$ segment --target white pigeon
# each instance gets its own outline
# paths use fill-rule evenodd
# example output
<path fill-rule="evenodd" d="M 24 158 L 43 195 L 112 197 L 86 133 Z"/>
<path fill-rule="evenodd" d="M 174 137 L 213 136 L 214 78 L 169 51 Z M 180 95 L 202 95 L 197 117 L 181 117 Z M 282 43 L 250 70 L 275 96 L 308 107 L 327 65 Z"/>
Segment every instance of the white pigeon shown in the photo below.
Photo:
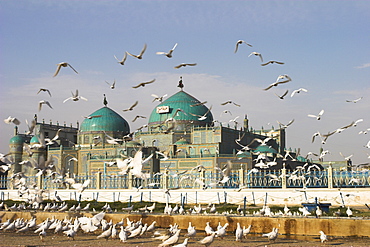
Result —
<path fill-rule="evenodd" d="M 302 208 L 298 208 L 298 209 L 302 214 L 304 217 L 308 217 L 310 214 L 311 216 L 311 214 L 307 208 L 308 207 L 304 207 Z"/>
<path fill-rule="evenodd" d="M 268 87 L 264 89 L 266 91 L 273 87 L 275 87 L 279 85 L 280 84 L 286 83 L 292 81 L 292 80 L 288 75 L 284 74 L 285 75 L 280 75 L 278 76 L 276 81 L 268 86 Z"/>
<path fill-rule="evenodd" d="M 262 54 L 257 52 L 251 52 L 248 57 L 252 56 L 253 55 L 258 56 L 260 59 L 262 63 L 263 61 Z"/>
<path fill-rule="evenodd" d="M 364 97 L 359 97 L 361 98 L 358 98 L 354 100 L 346 100 L 346 102 L 349 102 L 356 103 L 362 99 Z"/>
<path fill-rule="evenodd" d="M 38 110 L 41 111 L 43 103 L 44 104 L 48 106 L 52 109 L 53 109 L 53 108 L 49 102 L 50 101 L 42 100 L 40 102 L 39 100 L 39 105 Z"/>
<path fill-rule="evenodd" d="M 41 92 L 47 92 L 51 98 L 51 93 L 49 89 L 44 88 L 40 88 L 37 94 L 39 94 Z"/>
<path fill-rule="evenodd" d="M 205 231 L 206 235 L 210 235 L 214 233 L 215 233 L 215 232 L 211 226 L 210 227 L 210 222 L 207 222 L 206 224 Z"/>
<path fill-rule="evenodd" d="M 236 46 L 234 52 L 235 54 L 238 50 L 239 45 L 243 44 L 244 43 L 249 46 L 252 47 L 252 46 L 253 45 L 249 44 L 243 40 L 239 40 L 236 42 Z"/>
<path fill-rule="evenodd" d="M 44 138 L 44 139 L 47 143 L 46 144 L 47 146 L 50 145 L 54 144 L 56 140 L 60 139 L 59 138 L 59 134 L 61 130 L 62 132 L 62 129 L 58 129 L 55 135 L 52 139 L 48 138 Z"/>
<path fill-rule="evenodd" d="M 236 120 L 240 117 L 238 116 L 233 119 L 229 120 L 229 122 L 234 122 L 235 125 L 239 124 L 238 123 Z"/>
<path fill-rule="evenodd" d="M 278 121 L 277 122 L 279 125 L 281 129 L 285 129 L 289 126 L 294 122 L 294 119 L 290 120 L 292 121 L 289 121 L 288 125 L 287 123 L 286 125 Z"/>
<path fill-rule="evenodd" d="M 116 162 L 115 162 L 117 166 L 120 171 L 119 173 L 118 171 L 118 174 L 123 175 L 127 174 L 127 173 L 129 169 L 129 164 L 132 160 L 132 158 L 130 157 L 125 159 L 117 158 L 116 157 Z"/>
<path fill-rule="evenodd" d="M 346 212 L 346 213 L 348 217 L 352 217 L 353 215 L 353 213 L 349 206 L 348 205 Z"/>
<path fill-rule="evenodd" d="M 123 141 L 123 139 L 117 138 L 115 138 L 109 135 L 104 131 L 104 133 L 107 138 L 106 137 L 106 142 L 110 144 L 114 144 L 119 145 L 119 142 L 122 141 Z"/>
<path fill-rule="evenodd" d="M 172 56 L 172 54 L 174 50 L 177 46 L 177 43 L 175 43 L 175 44 L 171 50 L 168 51 L 170 52 L 156 52 L 157 55 L 165 55 L 166 57 L 171 58 Z"/>
<path fill-rule="evenodd" d="M 23 227 L 17 230 L 16 233 L 21 233 L 28 232 L 30 228 L 28 224 Z"/>
<path fill-rule="evenodd" d="M 134 55 L 128 52 L 126 53 L 129 55 L 138 59 L 142 59 L 142 57 L 147 47 L 147 44 L 144 44 L 144 46 L 139 55 Z"/>
<path fill-rule="evenodd" d="M 100 225 L 103 218 L 104 218 L 105 214 L 105 212 L 103 211 L 93 216 L 91 220 L 93 225 Z"/>
<path fill-rule="evenodd" d="M 181 229 L 178 229 L 175 234 L 171 236 L 171 237 L 164 241 L 160 244 L 158 245 L 159 247 L 170 246 L 176 244 L 178 242 Z"/>
<path fill-rule="evenodd" d="M 166 94 L 162 95 L 164 96 L 159 96 L 155 94 L 151 94 L 152 98 L 153 96 L 154 98 L 152 102 L 157 101 L 162 102 L 163 101 L 163 97 L 164 98 L 168 95 Z"/>
<path fill-rule="evenodd" d="M 110 236 L 111 238 L 112 230 L 113 225 L 110 226 L 110 227 L 99 235 L 98 234 L 97 239 L 101 238 L 105 238 L 107 240 Z"/>
<path fill-rule="evenodd" d="M 156 154 L 163 156 L 163 157 L 159 159 L 162 161 L 164 161 L 169 159 L 169 157 L 164 153 L 157 151 L 156 150 Z"/>
<path fill-rule="evenodd" d="M 76 189 L 77 191 L 81 193 L 87 188 L 91 181 L 90 179 L 85 180 L 83 183 L 78 183 L 72 178 L 67 178 L 65 181 L 70 184 L 72 188 Z"/>
<path fill-rule="evenodd" d="M 292 97 L 296 94 L 300 93 L 301 92 L 308 92 L 308 90 L 304 88 L 300 88 L 296 90 L 295 90 L 291 93 L 291 97 Z"/>
<path fill-rule="evenodd" d="M 227 222 L 225 225 L 220 228 L 216 231 L 216 237 L 220 237 L 222 239 L 225 237 L 227 232 L 226 231 L 227 228 L 229 224 Z"/>
<path fill-rule="evenodd" d="M 88 203 L 85 207 L 80 210 L 82 211 L 89 211 L 90 205 L 90 203 Z"/>
<path fill-rule="evenodd" d="M 39 232 L 39 236 L 42 242 L 43 242 L 45 237 L 46 237 L 47 234 L 45 229 L 43 229 L 43 230 Z"/>
<path fill-rule="evenodd" d="M 173 68 L 178 69 L 182 67 L 191 66 L 195 66 L 198 64 L 196 63 L 182 63 L 178 65 Z M 182 85 L 181 83 L 180 85 Z"/>
<path fill-rule="evenodd" d="M 121 63 L 119 64 L 124 65 L 125 62 L 127 58 L 127 53 L 126 51 L 122 60 L 119 60 L 114 54 L 114 56 L 118 63 Z"/>
<path fill-rule="evenodd" d="M 115 86 L 116 82 L 114 79 L 114 81 L 111 85 L 109 82 L 105 81 L 110 87 L 111 89 L 115 89 Z"/>
<path fill-rule="evenodd" d="M 237 241 L 242 241 L 243 233 L 243 229 L 241 227 L 239 222 L 237 222 L 237 227 L 235 231 L 236 242 Z"/>
<path fill-rule="evenodd" d="M 320 237 L 321 243 L 325 243 L 323 242 L 328 241 L 327 236 L 323 231 L 318 232 L 320 233 Z"/>
<path fill-rule="evenodd" d="M 78 73 L 69 63 L 65 62 L 60 62 L 62 63 L 57 64 L 57 69 L 54 75 L 53 76 L 53 77 L 57 76 L 62 66 L 63 67 L 67 67 L 67 66 L 71 68 L 74 72 L 78 74 Z"/>
<path fill-rule="evenodd" d="M 215 204 L 212 204 L 211 209 L 210 207 L 209 213 L 215 214 L 217 211 Z"/>
<path fill-rule="evenodd" d="M 143 164 L 145 164 L 153 157 L 153 153 L 147 158 L 144 161 L 142 157 L 143 155 L 143 154 L 141 150 L 138 150 L 135 155 L 131 162 L 129 163 L 130 173 L 136 177 L 137 178 L 139 178 L 146 179 L 147 177 L 145 173 L 143 173 L 142 168 L 143 168 Z"/>
<path fill-rule="evenodd" d="M 97 230 L 99 228 L 93 224 L 93 220 L 92 218 L 84 217 L 80 217 L 79 220 L 80 224 L 80 228 L 86 233 L 93 232 Z"/>
<path fill-rule="evenodd" d="M 194 225 L 193 227 L 191 222 L 189 222 L 189 225 L 187 229 L 187 234 L 184 235 L 187 237 L 195 237 L 196 233 L 196 230 Z"/>
<path fill-rule="evenodd" d="M 278 237 L 278 233 L 279 229 L 277 228 L 272 228 L 274 229 L 270 232 L 265 234 L 262 234 L 263 237 L 267 237 L 269 240 L 270 241 L 274 242 L 277 238 Z"/>
<path fill-rule="evenodd" d="M 308 114 L 308 117 L 317 118 L 315 119 L 320 120 L 322 115 L 324 114 L 324 110 L 321 110 L 318 115 Z"/>
<path fill-rule="evenodd" d="M 186 238 L 183 243 L 178 244 L 176 245 L 171 246 L 173 247 L 187 247 L 189 238 Z"/>
<path fill-rule="evenodd" d="M 244 238 L 247 238 L 247 236 L 250 232 L 252 227 L 252 225 L 249 225 L 248 229 L 247 227 L 246 229 L 244 225 L 243 230 L 243 234 Z"/>
<path fill-rule="evenodd" d="M 207 247 L 211 245 L 214 240 L 216 232 L 213 232 L 212 234 L 206 237 L 199 241 L 198 242 L 199 244 L 204 245 Z"/>
<path fill-rule="evenodd" d="M 114 224 L 112 228 L 111 238 L 113 239 L 117 238 L 117 233 L 116 224 Z"/>
<path fill-rule="evenodd" d="M 75 234 L 76 236 L 77 230 L 73 227 L 72 227 L 68 230 L 63 232 L 67 237 L 73 239 L 74 241 Z"/>
<path fill-rule="evenodd" d="M 128 235 L 128 238 L 133 238 L 140 235 L 141 232 L 143 227 L 144 226 L 140 225 L 138 227 L 130 232 L 130 235 Z"/>
<path fill-rule="evenodd" d="M 16 125 L 20 125 L 20 122 L 17 118 L 9 116 L 6 120 L 5 118 L 4 121 L 6 124 L 10 124 L 12 123 Z"/>
<path fill-rule="evenodd" d="M 222 168 L 224 169 L 218 168 L 220 167 L 215 167 L 215 169 L 219 171 L 220 173 L 221 171 L 221 178 L 219 182 L 218 180 L 218 183 L 223 184 L 224 184 L 230 180 L 230 175 L 232 167 L 232 164 L 230 160 L 228 160 L 226 165 Z"/>
<path fill-rule="evenodd" d="M 136 105 L 137 107 L 138 101 L 135 102 L 135 103 L 128 108 L 123 110 L 124 112 L 127 111 L 132 111 L 133 110 Z"/>
<path fill-rule="evenodd" d="M 265 63 L 261 64 L 261 66 L 265 66 L 269 64 L 274 64 L 274 63 L 282 65 L 285 63 L 283 62 L 282 62 L 274 60 L 271 60 Z"/>
<path fill-rule="evenodd" d="M 238 107 L 241 107 L 241 105 L 234 102 L 230 100 L 227 101 L 220 104 L 222 105 L 233 104 Z"/>
<path fill-rule="evenodd" d="M 15 227 L 16 221 L 11 222 L 8 226 L 7 226 L 2 230 L 4 231 L 14 231 L 15 229 Z"/>
<path fill-rule="evenodd" d="M 64 103 L 69 100 L 78 101 L 81 99 L 87 101 L 88 101 L 87 99 L 81 96 L 79 96 L 78 88 L 77 90 L 76 88 L 76 92 L 75 94 L 72 92 L 71 91 L 72 97 L 70 97 L 64 100 L 63 103 Z"/>
<path fill-rule="evenodd" d="M 123 226 L 119 227 L 121 228 L 121 230 L 118 236 L 119 236 L 120 240 L 120 242 L 126 242 L 127 238 L 128 240 L 128 235 L 126 231 L 125 231 Z"/>
<path fill-rule="evenodd" d="M 148 226 L 147 231 L 148 232 L 154 231 L 155 227 L 156 221 L 154 221 Z M 155 207 L 155 202 L 154 205 Z"/>
<path fill-rule="evenodd" d="M 33 132 L 36 125 L 36 120 L 34 119 L 32 119 L 31 124 L 28 123 L 27 119 L 25 120 L 28 130 L 26 133 L 26 135 L 31 135 Z"/>
<path fill-rule="evenodd" d="M 281 96 L 275 93 L 276 96 L 282 100 L 283 100 L 286 95 L 288 94 L 289 90 L 286 90 Z"/>
<path fill-rule="evenodd" d="M 208 116 L 207 116 L 210 111 L 211 111 L 212 107 L 212 105 L 207 111 L 206 113 L 202 115 L 194 114 L 190 112 L 188 113 L 191 114 L 193 116 L 195 116 L 199 118 L 197 119 L 201 121 L 207 119 Z"/>

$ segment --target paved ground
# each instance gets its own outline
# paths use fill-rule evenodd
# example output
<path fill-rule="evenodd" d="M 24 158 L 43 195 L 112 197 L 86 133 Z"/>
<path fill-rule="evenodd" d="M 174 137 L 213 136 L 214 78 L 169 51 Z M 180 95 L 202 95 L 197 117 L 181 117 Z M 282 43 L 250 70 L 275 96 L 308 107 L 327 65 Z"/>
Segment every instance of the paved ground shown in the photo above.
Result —
<path fill-rule="evenodd" d="M 117 239 L 111 239 L 107 241 L 104 239 L 97 239 L 96 237 L 99 233 L 89 234 L 79 232 L 74 241 L 67 239 L 67 237 L 63 235 L 55 235 L 52 233 L 48 233 L 43 242 L 40 239 L 37 234 L 32 232 L 24 233 L 6 232 L 0 231 L 0 246 L 158 246 L 162 241 L 152 239 L 150 235 L 134 239 L 129 239 L 126 243 L 122 243 Z M 249 235 L 248 239 L 244 239 L 243 242 L 236 242 L 233 233 L 230 232 L 223 240 L 216 238 L 210 246 L 370 246 L 370 238 L 335 238 L 328 236 L 330 241 L 324 244 L 320 243 L 319 234 L 316 236 L 294 236 L 288 237 L 280 234 L 278 238 L 274 243 L 270 243 L 267 239 L 262 237 L 259 235 Z M 196 237 L 190 240 L 188 246 L 202 246 L 196 242 L 204 237 L 204 232 L 198 232 Z M 183 230 L 181 231 L 179 243 L 182 243 L 185 237 L 183 237 L 187 230 Z"/>

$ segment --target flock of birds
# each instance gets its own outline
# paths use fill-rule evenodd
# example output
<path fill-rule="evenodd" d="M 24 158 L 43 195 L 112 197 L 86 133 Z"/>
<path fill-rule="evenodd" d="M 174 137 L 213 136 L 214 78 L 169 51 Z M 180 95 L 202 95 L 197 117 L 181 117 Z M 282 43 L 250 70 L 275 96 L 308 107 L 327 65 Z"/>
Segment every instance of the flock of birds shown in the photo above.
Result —
<path fill-rule="evenodd" d="M 355 127 L 364 119 L 359 119 L 347 125 L 328 132 L 326 135 L 318 131 L 312 135 L 312 143 L 318 135 L 321 139 L 321 144 L 325 144 L 330 136 L 336 133 L 340 133 L 345 130 L 351 127 Z M 124 54 L 122 60 L 118 59 L 114 54 L 114 57 L 120 65 L 125 65 L 128 56 L 141 60 L 143 57 L 147 49 L 147 44 L 144 44 L 142 50 L 136 55 L 127 51 Z M 276 81 L 267 86 L 264 90 L 268 90 L 281 84 L 291 83 L 292 79 L 288 74 L 284 74 L 277 77 Z M 270 64 L 284 65 L 284 62 L 273 60 L 266 62 L 264 62 L 261 52 L 252 51 L 248 57 L 253 56 L 259 57 L 262 66 L 272 65 Z M 178 109 L 173 116 L 163 122 L 166 123 L 172 123 L 173 127 L 165 133 L 170 133 L 170 131 L 176 128 L 176 121 L 175 117 L 181 112 L 184 114 L 190 114 L 181 109 Z M 57 63 L 57 68 L 53 76 L 57 76 L 60 72 L 62 68 L 66 68 L 68 67 L 78 74 L 77 70 L 70 64 L 66 62 Z M 65 99 L 63 102 L 64 103 L 70 100 L 75 101 L 83 100 L 87 101 L 87 98 L 80 95 L 78 90 L 76 89 L 75 93 L 71 92 L 72 96 Z M 167 52 L 156 52 L 157 55 L 163 55 L 171 59 L 175 50 L 178 45 L 177 43 Z M 243 40 L 238 40 L 236 43 L 234 53 L 236 53 L 240 50 L 240 46 L 244 44 L 250 47 L 254 47 L 252 45 Z M 148 81 L 142 82 L 131 87 L 135 89 L 154 83 L 156 79 L 153 79 Z M 4 122 L 9 124 L 12 123 L 18 125 L 21 123 L 17 118 L 9 116 Z M 308 93 L 308 90 L 304 88 L 300 88 L 292 91 L 290 95 L 292 97 L 302 92 Z M 317 115 L 311 114 L 307 116 L 320 121 L 324 114 L 324 110 L 322 110 Z M 39 103 L 39 111 L 41 111 L 43 105 L 53 108 L 48 100 L 41 100 Z M 167 95 L 160 96 L 153 94 L 151 95 L 154 97 L 153 101 L 162 102 Z M 196 63 L 183 63 L 173 67 L 176 69 L 187 66 L 196 66 Z M 124 112 L 131 111 L 138 105 L 139 101 L 138 100 L 129 107 L 123 110 Z M 284 124 L 278 121 L 280 128 L 284 129 L 291 125 L 294 121 L 294 119 L 287 124 Z M 241 105 L 229 100 L 220 104 L 224 106 L 230 104 L 240 107 Z M 197 117 L 201 121 L 207 119 L 208 115 L 208 112 L 203 115 L 192 115 Z M 288 95 L 289 91 L 290 90 L 286 90 L 282 95 L 274 94 L 282 100 Z M 37 93 L 46 92 L 51 97 L 52 95 L 50 91 L 46 88 L 40 88 Z M 353 100 L 346 100 L 346 102 L 353 103 L 357 103 L 364 97 L 360 97 Z M 116 80 L 112 84 L 106 81 L 105 81 L 111 89 L 116 89 Z M 239 116 L 230 119 L 229 123 L 239 124 L 237 120 Z M 143 125 L 129 135 L 131 139 L 135 132 L 147 126 L 148 125 Z M 147 118 L 144 116 L 138 115 L 131 121 L 135 121 L 140 118 Z M 370 129 L 360 130 L 359 134 L 366 134 Z M 230 110 L 225 110 L 220 114 L 228 114 L 232 115 Z M 207 103 L 206 101 L 196 105 L 191 105 L 194 107 Z M 178 86 L 182 89 L 183 85 L 181 79 Z M 370 141 L 363 147 L 370 148 Z M 124 140 L 119 139 L 114 142 L 118 144 Z M 33 127 L 27 126 L 31 130 L 26 133 L 32 133 L 31 128 Z M 100 117 L 98 116 L 89 116 L 85 118 Z M 209 112 L 212 108 L 212 105 L 209 109 Z M 219 121 L 215 120 L 214 124 Z M 321 160 L 324 157 L 320 157 Z"/>
<path fill-rule="evenodd" d="M 47 219 L 40 224 L 36 224 L 36 218 L 28 220 L 20 218 L 0 223 L 0 230 L 21 233 L 29 231 L 39 235 L 42 241 L 47 240 L 47 236 L 53 233 L 61 233 L 70 239 L 74 239 L 78 231 L 97 234 L 97 238 L 119 238 L 123 243 L 132 238 L 137 238 L 151 235 L 153 239 L 162 241 L 158 246 L 187 246 L 189 239 L 194 238 L 198 232 L 190 221 L 184 242 L 178 245 L 181 231 L 176 224 L 163 232 L 155 231 L 155 221 L 150 224 L 145 224 L 141 221 L 134 222 L 126 218 L 126 226 L 124 220 L 116 223 L 104 221 L 105 212 L 110 212 L 108 203 L 102 211 L 92 217 L 79 217 L 61 220 Z M 22 161 L 22 165 L 29 167 L 37 171 L 36 176 L 52 177 L 57 181 L 68 184 L 81 193 L 88 187 L 91 181 L 87 180 L 81 183 L 76 182 L 73 178 L 63 177 L 63 171 L 58 171 L 50 155 L 46 161 L 42 157 L 37 161 L 32 158 L 33 149 L 52 145 L 58 140 L 61 129 L 53 138 L 44 138 L 40 132 L 38 136 L 40 143 L 33 146 L 25 144 L 23 149 L 30 155 L 29 159 Z M 78 204 L 69 209 L 64 202 L 42 205 L 42 196 L 43 190 L 26 184 L 26 176 L 21 173 L 17 173 L 12 176 L 13 184 L 19 189 L 20 194 L 35 193 L 35 200 L 32 205 L 34 209 L 49 211 L 90 211 L 89 207 L 81 208 Z M 153 154 L 144 159 L 140 149 L 133 157 L 123 157 L 112 161 L 110 165 L 116 165 L 119 169 L 119 175 L 130 173 L 136 178 L 147 179 L 148 174 L 142 171 L 142 166 L 152 158 Z M 208 223 L 204 230 L 208 236 L 199 240 L 198 244 L 209 246 L 218 238 L 223 238 L 227 231 L 228 224 L 223 225 L 219 224 L 215 231 Z M 253 215 L 275 216 L 279 215 L 286 216 L 301 216 L 308 217 L 312 214 L 304 207 L 297 212 L 292 212 L 285 205 L 284 212 L 273 213 L 269 207 L 265 206 L 262 210 L 253 213 Z M 340 133 L 350 128 L 356 127 L 364 119 L 359 119 L 344 126 L 324 134 L 318 131 L 312 135 L 312 143 L 320 137 L 321 144 L 325 144 L 330 136 Z M 302 180 L 305 186 L 308 182 L 307 176 L 313 171 L 321 170 L 318 166 L 306 164 L 302 167 L 298 167 L 290 175 L 289 180 Z M 231 167 L 229 161 L 224 167 L 216 168 L 220 175 L 220 180 L 205 185 L 204 181 L 196 180 L 195 182 L 206 188 L 211 187 L 215 184 L 226 184 L 230 179 Z M 255 163 L 255 168 L 249 171 L 255 173 L 261 170 L 271 168 L 277 164 L 276 160 L 270 160 L 265 154 L 258 154 Z M 239 140 L 235 140 L 240 147 L 238 154 L 252 151 L 252 143 L 256 142 L 260 145 L 268 145 L 270 137 L 263 140 L 255 139 L 250 144 L 243 144 Z M 288 74 L 278 76 L 274 82 L 262 89 L 266 91 L 284 84 L 290 83 L 292 79 Z M 128 56 L 142 60 L 148 45 L 144 44 L 142 50 L 136 55 L 126 51 L 121 60 L 114 56 L 118 64 L 125 65 Z M 252 51 L 247 57 L 255 57 L 260 60 L 261 66 L 278 65 L 284 65 L 284 62 L 275 60 L 264 61 L 261 52 Z M 242 228 L 238 222 L 235 232 L 235 241 L 241 241 L 250 233 L 252 226 Z M 3 163 L 0 168 L 4 172 L 9 171 L 15 163 L 8 154 L 0 154 L 0 158 Z M 274 94 L 282 101 L 287 97 L 294 97 L 302 93 L 308 93 L 308 89 L 302 88 L 294 89 L 290 94 L 288 89 L 282 95 Z M 118 139 L 105 134 L 107 143 L 119 145 L 122 141 L 131 140 L 134 132 L 124 138 Z M 63 68 L 69 68 L 78 74 L 77 70 L 68 62 L 60 62 L 57 67 L 53 77 L 57 77 Z M 78 88 L 71 96 L 65 99 L 63 103 L 70 101 L 76 102 L 82 100 L 87 101 L 88 99 L 80 95 Z M 279 234 L 279 229 L 274 227 L 271 232 L 261 235 L 271 241 L 275 241 Z M 172 208 L 167 204 L 164 214 L 175 214 L 185 210 L 179 206 Z M 152 79 L 137 84 L 131 87 L 136 89 L 152 85 L 157 79 Z M 172 59 L 177 43 L 168 51 L 155 53 Z M 21 121 L 15 117 L 10 116 L 3 121 L 7 124 L 21 125 Z M 197 214 L 207 212 L 198 204 L 189 210 L 189 214 Z M 36 124 L 35 119 L 29 124 L 26 119 L 27 129 L 26 134 L 32 135 Z M 312 155 L 321 160 L 331 151 L 324 150 L 319 154 L 309 152 L 306 157 Z M 42 100 L 38 102 L 38 112 L 45 106 L 54 109 L 48 100 Z M 309 117 L 318 121 L 325 117 L 323 109 L 317 114 L 308 114 Z M 234 53 L 238 52 L 241 45 L 253 46 L 242 39 L 236 42 Z M 173 129 L 177 128 L 175 116 L 184 110 L 179 109 L 171 118 L 165 121 L 173 123 Z M 182 63 L 173 67 L 176 69 L 195 66 L 198 63 Z M 294 119 L 285 124 L 277 121 L 281 129 L 286 129 L 294 123 Z M 162 102 L 167 95 L 159 96 L 152 93 L 153 101 Z M 140 101 L 135 101 L 132 105 L 122 111 L 126 112 L 132 112 Z M 269 172 L 269 181 L 273 182 L 282 179 Z M 50 90 L 46 88 L 40 88 L 37 94 L 46 93 L 52 97 Z M 22 210 L 23 204 L 11 206 L 8 210 Z M 320 230 L 320 239 L 322 243 L 328 240 L 324 232 Z M 220 105 L 233 105 L 237 107 L 241 105 L 229 100 Z M 144 207 L 143 211 L 153 212 L 155 205 Z M 356 104 L 361 101 L 363 97 L 345 101 Z M 201 121 L 207 118 L 207 113 L 195 116 Z M 169 157 L 163 152 L 157 152 L 163 161 Z M 185 180 L 189 174 L 171 173 L 172 176 L 182 176 Z M 315 212 L 315 217 L 321 217 L 322 212 L 319 206 Z M 215 213 L 215 205 L 209 205 L 207 210 L 211 213 Z M 116 88 L 116 80 L 112 83 L 106 82 L 112 90 Z M 296 159 L 287 152 L 282 159 Z M 228 122 L 238 124 L 238 115 Z M 360 135 L 367 134 L 370 128 L 359 131 Z M 349 218 L 353 215 L 349 206 L 346 212 Z M 220 115 L 227 114 L 232 115 L 231 110 L 224 110 Z M 349 160 L 353 155 L 346 156 L 341 153 L 344 160 Z M 97 137 L 94 144 L 97 145 L 103 141 Z M 193 171 L 201 171 L 205 167 L 195 167 Z M 132 122 L 140 118 L 147 118 L 138 114 Z M 207 103 L 206 101 L 191 107 L 196 107 Z M 370 149 L 370 140 L 364 147 Z M 88 116 L 85 118 L 94 118 L 100 116 Z M 182 80 L 178 87 L 183 87 Z M 357 179 L 352 183 L 360 183 Z M 235 211 L 241 213 L 240 208 Z M 0 208 L 5 206 L 0 204 Z"/>
<path fill-rule="evenodd" d="M 39 235 L 41 241 L 52 241 L 46 237 L 53 234 L 63 234 L 69 239 L 75 240 L 77 233 L 84 234 L 95 235 L 97 239 L 119 239 L 120 242 L 129 243 L 132 238 L 140 239 L 140 238 L 152 241 L 161 241 L 158 246 L 182 246 L 186 247 L 191 239 L 200 245 L 209 246 L 217 239 L 223 239 L 228 233 L 229 222 L 223 225 L 219 222 L 217 226 L 211 226 L 210 222 L 207 222 L 203 230 L 198 230 L 194 224 L 190 221 L 185 233 L 183 242 L 179 243 L 181 230 L 178 224 L 170 225 L 165 229 L 159 229 L 154 220 L 150 223 L 143 223 L 142 218 L 135 222 L 127 218 L 115 223 L 112 220 L 108 221 L 104 218 L 107 213 L 114 212 L 108 202 L 101 208 L 99 214 L 95 208 L 91 208 L 89 202 L 83 209 L 80 204 L 69 207 L 64 201 L 44 204 L 36 202 L 28 205 L 21 203 L 8 207 L 4 202 L 0 203 L 0 210 L 12 211 L 13 212 L 27 210 L 40 210 L 46 212 L 76 212 L 80 213 L 91 212 L 93 216 L 91 217 L 84 216 L 66 217 L 63 219 L 57 219 L 53 216 L 37 224 L 35 216 L 31 219 L 17 218 L 13 217 L 2 223 L 3 214 L 0 218 L 0 230 L 10 232 L 23 233 L 32 232 Z M 167 215 L 184 214 L 205 215 L 220 214 L 217 210 L 215 204 L 209 204 L 206 208 L 200 205 L 195 205 L 186 210 L 180 205 L 173 207 L 167 203 L 163 213 Z M 266 205 L 251 214 L 255 216 L 274 217 L 282 216 L 287 217 L 294 215 L 308 218 L 311 214 L 306 207 L 298 208 L 297 212 L 292 213 L 291 209 L 286 204 L 282 211 L 272 212 L 268 205 Z M 252 225 L 242 227 L 239 222 L 236 222 L 236 226 L 234 231 L 235 241 L 244 241 L 252 231 Z M 150 214 L 156 209 L 156 203 L 151 204 L 133 211 L 133 206 L 126 208 L 122 208 L 123 211 Z M 279 235 L 279 228 L 273 227 L 272 231 L 261 235 L 271 242 L 275 242 Z M 239 205 L 234 214 L 233 210 L 222 212 L 223 215 L 243 215 L 243 210 L 240 205 Z M 327 237 L 323 231 L 319 231 L 321 243 L 328 241 Z M 313 216 L 319 218 L 324 214 L 318 206 Z M 354 215 L 351 210 L 348 206 L 346 213 L 350 218 Z M 333 215 L 340 217 L 340 210 Z M 204 233 L 205 237 L 196 237 Z"/>

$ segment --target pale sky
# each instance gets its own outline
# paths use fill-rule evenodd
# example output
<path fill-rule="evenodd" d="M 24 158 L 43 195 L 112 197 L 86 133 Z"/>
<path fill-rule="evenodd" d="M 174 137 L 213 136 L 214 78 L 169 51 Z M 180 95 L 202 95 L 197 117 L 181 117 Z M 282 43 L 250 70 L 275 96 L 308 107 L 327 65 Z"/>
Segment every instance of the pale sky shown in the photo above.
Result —
<path fill-rule="evenodd" d="M 295 118 L 294 123 L 287 128 L 287 148 L 301 148 L 301 155 L 311 152 L 319 153 L 320 147 L 330 151 L 325 160 L 343 160 L 339 152 L 346 156 L 353 154 L 354 163 L 369 162 L 370 149 L 364 147 L 370 141 L 370 135 L 357 134 L 370 127 L 370 1 L 364 1 L 146 1 L 64 1 L 28 0 L 8 1 L 0 0 L 0 42 L 1 118 L 16 117 L 21 121 L 20 132 L 26 132 L 25 119 L 31 120 L 36 112 L 40 120 L 71 124 L 83 121 L 83 117 L 102 107 L 103 93 L 107 94 L 109 106 L 128 121 L 132 131 L 146 123 L 148 119 L 140 119 L 133 123 L 132 119 L 137 115 L 149 116 L 155 105 L 151 94 L 172 95 L 178 91 L 177 85 L 179 76 L 183 76 L 184 90 L 201 101 L 208 101 L 207 106 L 212 106 L 213 117 L 225 123 L 238 116 L 240 120 L 247 114 L 253 129 L 278 127 L 277 121 L 286 123 Z M 359 119 L 364 119 L 358 125 L 332 135 L 324 145 L 318 140 L 311 144 L 312 135 L 318 131 L 324 134 L 349 124 Z M 9 152 L 8 140 L 12 137 L 14 126 L 1 123 L 0 128 L 0 153 Z M 114 57 L 122 58 L 125 51 L 135 54 L 140 52 L 146 42 L 147 48 L 141 61 L 129 56 L 124 66 L 119 65 Z M 278 76 L 288 74 L 293 80 L 264 91 Z M 248 56 L 252 51 L 261 53 L 265 62 L 272 60 L 283 61 L 284 65 L 274 64 L 262 67 L 258 56 Z M 88 101 L 62 103 L 77 89 Z M 69 68 L 62 68 L 58 76 L 52 77 L 59 62 L 68 62 L 77 70 L 78 75 Z M 39 100 L 48 100 L 54 109 L 44 108 L 38 113 Z M 155 53 L 169 50 L 178 43 L 171 59 Z M 134 84 L 155 79 L 154 83 L 143 88 L 133 89 Z M 254 46 L 240 45 L 237 53 L 234 52 L 236 42 L 241 39 Z M 196 67 L 173 68 L 181 63 L 197 63 Z M 292 91 L 302 87 L 309 91 L 290 97 Z M 137 100 L 140 104 L 131 112 L 122 112 Z M 306 115 L 311 114 L 317 115 L 323 108 L 324 114 L 319 121 Z M 41 87 L 51 90 L 52 98 L 45 93 L 36 94 Z M 242 105 L 238 107 L 232 105 L 220 106 L 227 99 Z M 111 90 L 105 81 L 112 83 L 116 79 L 116 89 Z M 286 90 L 290 91 L 283 101 L 274 94 L 282 95 Z M 233 116 L 221 115 L 222 110 L 230 110 Z M 362 98 L 356 103 L 345 101 Z"/>

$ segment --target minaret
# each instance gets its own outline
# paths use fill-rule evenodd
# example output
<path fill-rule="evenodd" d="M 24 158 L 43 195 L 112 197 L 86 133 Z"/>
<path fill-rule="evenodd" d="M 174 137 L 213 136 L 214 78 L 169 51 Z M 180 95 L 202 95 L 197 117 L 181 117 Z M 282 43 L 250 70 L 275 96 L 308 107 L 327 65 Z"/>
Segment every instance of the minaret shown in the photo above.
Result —
<path fill-rule="evenodd" d="M 19 164 L 22 160 L 23 152 L 23 148 L 24 140 L 22 136 L 18 135 L 18 128 L 16 125 L 14 131 L 14 136 L 10 139 L 9 144 L 9 150 L 10 156 L 12 156 L 14 163 L 12 171 L 14 173 L 12 174 L 17 173 L 22 171 L 22 168 L 20 164 Z"/>
<path fill-rule="evenodd" d="M 106 100 L 106 96 L 107 95 L 103 94 L 104 97 L 103 102 L 104 106 L 106 107 L 108 103 L 107 98 Z"/>
<path fill-rule="evenodd" d="M 179 83 L 177 87 L 179 87 L 182 92 L 184 85 L 182 81 L 182 76 L 180 76 L 180 78 Z"/>
<path fill-rule="evenodd" d="M 243 121 L 244 126 L 242 127 L 244 127 L 244 131 L 248 131 L 249 127 L 249 121 L 246 113 Z"/>

